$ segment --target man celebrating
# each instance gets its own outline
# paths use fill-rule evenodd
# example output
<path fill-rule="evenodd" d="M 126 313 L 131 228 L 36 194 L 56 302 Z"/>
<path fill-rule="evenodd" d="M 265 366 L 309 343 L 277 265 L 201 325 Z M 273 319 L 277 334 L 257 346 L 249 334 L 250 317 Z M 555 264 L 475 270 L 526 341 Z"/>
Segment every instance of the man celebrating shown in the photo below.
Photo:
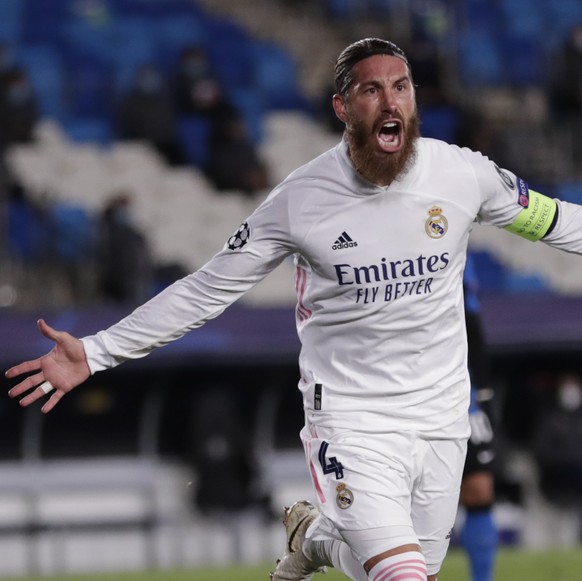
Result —
<path fill-rule="evenodd" d="M 300 501 L 286 511 L 287 551 L 272 574 L 272 580 L 307 580 L 325 565 L 334 565 L 355 581 L 435 581 L 446 553 L 457 506 L 469 431 L 468 412 L 470 397 L 462 282 L 469 236 L 475 221 L 506 228 L 533 241 L 541 240 L 569 251 L 582 252 L 581 208 L 545 197 L 509 171 L 500 169 L 483 155 L 420 136 L 413 79 L 404 53 L 390 41 L 366 38 L 347 47 L 336 62 L 333 108 L 346 128 L 342 143 L 290 174 L 231 237 L 221 251 L 198 271 L 179 280 L 111 328 L 80 340 L 40 322 L 40 331 L 57 344 L 47 355 L 8 369 L 7 377 L 33 372 L 9 391 L 26 406 L 50 393 L 42 411 L 49 412 L 65 394 L 96 372 L 141 356 L 178 338 L 216 316 L 291 255 L 295 255 L 297 296 L 296 321 L 301 344 L 299 387 L 303 395 L 306 422 L 301 434 L 318 504 Z"/>

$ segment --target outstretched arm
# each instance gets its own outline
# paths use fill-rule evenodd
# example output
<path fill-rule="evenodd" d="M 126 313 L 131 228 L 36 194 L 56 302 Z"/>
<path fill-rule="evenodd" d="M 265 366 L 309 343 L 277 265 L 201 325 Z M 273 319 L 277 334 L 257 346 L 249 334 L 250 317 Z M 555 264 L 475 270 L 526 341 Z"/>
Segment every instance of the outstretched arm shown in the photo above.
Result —
<path fill-rule="evenodd" d="M 20 406 L 27 406 L 51 392 L 50 399 L 42 406 L 42 412 L 46 413 L 53 409 L 64 395 L 83 382 L 91 375 L 82 342 L 68 333 L 55 330 L 42 319 L 38 321 L 39 329 L 43 335 L 54 342 L 55 346 L 46 354 L 40 358 L 24 362 L 9 369 L 6 373 L 6 378 L 15 378 L 23 374 L 34 372 L 12 388 L 8 393 L 10 397 L 15 398 L 28 392 L 20 401 Z"/>

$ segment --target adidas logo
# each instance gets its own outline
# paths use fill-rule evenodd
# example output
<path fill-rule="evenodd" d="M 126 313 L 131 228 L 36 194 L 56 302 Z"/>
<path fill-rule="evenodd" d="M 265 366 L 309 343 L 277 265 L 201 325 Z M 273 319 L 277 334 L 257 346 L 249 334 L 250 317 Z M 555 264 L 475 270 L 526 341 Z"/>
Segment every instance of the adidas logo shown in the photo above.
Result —
<path fill-rule="evenodd" d="M 357 243 L 344 231 L 337 239 L 332 246 L 332 250 L 344 249 L 347 248 L 356 247 Z"/>

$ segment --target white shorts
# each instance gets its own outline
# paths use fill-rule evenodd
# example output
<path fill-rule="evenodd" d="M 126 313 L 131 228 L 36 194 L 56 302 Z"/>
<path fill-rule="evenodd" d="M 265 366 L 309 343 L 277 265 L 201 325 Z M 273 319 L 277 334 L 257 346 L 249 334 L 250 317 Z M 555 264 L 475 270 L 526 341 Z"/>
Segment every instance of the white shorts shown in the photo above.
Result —
<path fill-rule="evenodd" d="M 396 547 L 410 543 L 419 544 L 426 560 L 429 575 L 439 571 L 447 551 L 456 514 L 466 451 L 466 440 L 426 440 L 412 434 L 395 433 L 375 434 L 333 433 L 325 429 L 311 427 L 311 432 L 305 427 L 301 433 L 309 467 L 322 515 L 310 528 L 308 535 L 312 540 L 339 539 L 345 541 L 363 564 L 372 557 Z"/>

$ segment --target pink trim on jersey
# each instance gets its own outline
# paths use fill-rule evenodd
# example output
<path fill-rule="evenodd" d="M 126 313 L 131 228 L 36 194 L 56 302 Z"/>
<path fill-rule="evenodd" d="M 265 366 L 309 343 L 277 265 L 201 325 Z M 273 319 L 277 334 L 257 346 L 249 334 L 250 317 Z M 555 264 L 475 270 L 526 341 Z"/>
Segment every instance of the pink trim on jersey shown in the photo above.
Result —
<path fill-rule="evenodd" d="M 373 579 L 373 581 L 426 581 L 427 577 L 427 571 L 425 562 L 419 559 L 408 559 L 408 560 L 395 563 L 381 570 Z"/>
<path fill-rule="evenodd" d="M 322 504 L 326 502 L 325 496 L 318 481 L 318 479 L 316 473 L 315 468 L 312 461 L 311 460 L 309 465 L 311 474 L 314 484 L 317 493 L 320 501 Z"/>
<path fill-rule="evenodd" d="M 298 266 L 296 269 L 295 288 L 296 286 L 297 303 L 296 310 L 298 318 L 302 323 L 312 316 L 312 311 L 303 304 L 303 303 L 307 281 L 307 274 L 306 270 Z"/>
<path fill-rule="evenodd" d="M 326 502 L 326 499 L 318 480 L 316 471 L 312 461 L 310 458 L 309 462 L 309 467 L 313 483 L 319 499 L 322 504 Z M 307 457 L 311 458 L 311 447 L 310 442 L 307 442 Z"/>

